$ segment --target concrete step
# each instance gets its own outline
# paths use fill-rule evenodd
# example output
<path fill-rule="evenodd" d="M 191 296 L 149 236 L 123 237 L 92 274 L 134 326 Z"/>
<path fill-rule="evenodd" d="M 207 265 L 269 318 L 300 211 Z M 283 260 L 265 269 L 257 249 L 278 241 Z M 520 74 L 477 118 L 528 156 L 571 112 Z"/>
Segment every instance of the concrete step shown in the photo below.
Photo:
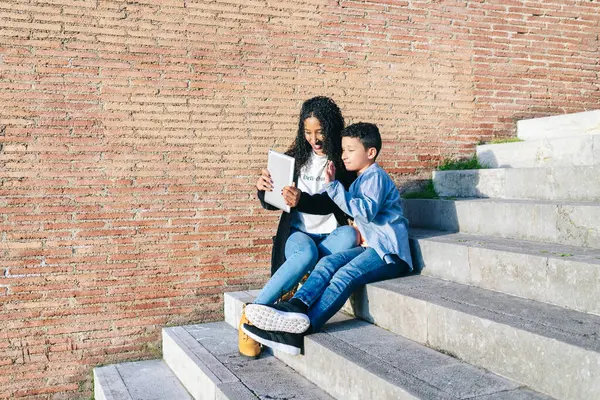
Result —
<path fill-rule="evenodd" d="M 485 236 L 411 229 L 411 244 L 415 264 L 422 269 L 422 274 L 505 293 L 529 299 L 557 305 L 584 312 L 600 315 L 600 250 L 570 246 L 523 241 Z"/>
<path fill-rule="evenodd" d="M 509 199 L 527 199 L 600 202 L 600 164 L 591 166 L 565 167 L 533 168 L 506 168 L 456 171 L 433 171 L 433 178 L 434 186 L 439 196 L 463 198 L 467 197 Z"/>
<path fill-rule="evenodd" d="M 561 138 L 554 138 L 531 141 L 476 146 L 477 155 L 480 162 L 492 168 L 522 168 L 547 167 L 600 165 L 600 134 L 594 135 L 584 135 Z"/>
<path fill-rule="evenodd" d="M 600 203 L 586 203 L 532 200 L 476 199 L 450 200 L 407 199 L 403 201 L 405 215 L 408 219 L 412 228 L 416 228 L 464 233 L 507 238 L 594 248 L 600 248 Z"/>
<path fill-rule="evenodd" d="M 277 357 L 338 399 L 378 399 L 437 399 L 441 400 L 460 399 L 548 399 L 549 397 L 533 391 L 519 384 L 488 372 L 394 334 L 374 325 L 339 314 L 326 326 L 323 332 L 306 336 L 304 355 L 296 356 L 275 352 Z M 225 300 L 229 306 L 226 310 L 240 314 L 243 301 L 251 299 L 247 292 L 225 293 Z M 227 320 L 235 321 L 238 316 L 226 315 Z"/>
<path fill-rule="evenodd" d="M 196 400 L 208 400 L 291 399 L 295 398 L 318 399 L 332 399 L 332 397 L 271 355 L 266 354 L 257 359 L 249 359 L 239 355 L 237 348 L 237 330 L 222 322 L 167 328 L 163 329 L 163 356 L 165 361 Z"/>
<path fill-rule="evenodd" d="M 595 110 L 583 112 L 523 120 L 517 121 L 517 134 L 520 139 L 527 140 L 536 140 L 545 139 L 553 137 L 566 137 L 584 134 L 600 133 L 600 110 Z"/>
<path fill-rule="evenodd" d="M 163 400 L 167 399 L 180 400 L 191 400 L 192 398 L 173 373 L 161 359 L 145 361 L 116 364 L 100 367 L 94 369 L 94 400 Z"/>
<path fill-rule="evenodd" d="M 538 391 L 560 399 L 593 399 L 600 393 L 600 317 L 483 289 L 424 276 L 412 276 L 368 285 L 355 294 L 355 311 L 357 315 L 395 333 L 445 352 L 469 363 L 522 383 Z"/>

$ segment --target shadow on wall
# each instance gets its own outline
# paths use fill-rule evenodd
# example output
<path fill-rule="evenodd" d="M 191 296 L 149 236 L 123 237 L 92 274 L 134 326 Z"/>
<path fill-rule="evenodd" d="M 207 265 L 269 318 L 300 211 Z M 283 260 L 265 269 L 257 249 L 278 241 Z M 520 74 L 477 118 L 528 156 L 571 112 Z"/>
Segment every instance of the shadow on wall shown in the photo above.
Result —
<path fill-rule="evenodd" d="M 462 199 L 485 198 L 494 197 L 494 193 L 503 190 L 504 181 L 501 175 L 496 179 L 485 180 L 483 184 L 487 187 L 481 187 L 480 176 L 484 174 L 502 174 L 502 171 L 493 171 L 484 169 L 462 169 L 456 170 L 435 171 L 434 179 L 414 179 L 403 183 L 399 188 L 402 195 L 404 215 L 408 219 L 411 237 L 410 244 L 415 273 L 419 273 L 425 266 L 417 238 L 441 236 L 460 231 L 460 223 L 457 211 L 456 202 Z M 477 154 L 478 166 L 487 165 L 493 168 L 497 165 L 497 160 L 493 151 L 485 150 Z M 453 164 L 460 168 L 461 162 Z M 466 164 L 467 168 L 473 164 Z"/>
<path fill-rule="evenodd" d="M 477 156 L 481 163 L 487 165 L 491 168 L 511 168 L 507 165 L 498 166 L 498 161 L 495 154 L 488 146 L 497 146 L 502 144 L 488 144 L 490 145 L 485 145 L 485 147 L 482 151 L 477 153 Z M 507 143 L 505 144 L 509 145 L 512 143 Z"/>
<path fill-rule="evenodd" d="M 462 198 L 483 198 L 489 196 L 479 190 L 479 170 L 461 170 L 459 174 L 454 171 L 436 171 L 435 181 L 432 185 L 433 180 L 413 180 L 405 183 L 400 189 L 401 193 L 408 198 L 403 198 L 402 203 L 405 217 L 409 220 L 410 236 L 410 247 L 415 273 L 419 273 L 426 267 L 419 244 L 419 239 L 445 235 L 460 231 L 460 224 L 455 203 Z"/>
<path fill-rule="evenodd" d="M 455 204 L 457 200 L 435 199 L 403 199 L 404 216 L 409 220 L 410 234 L 410 247 L 415 273 L 419 273 L 426 266 L 424 262 L 418 240 L 420 238 L 442 236 L 460 231 L 460 226 Z"/>
<path fill-rule="evenodd" d="M 496 169 L 498 164 L 495 153 L 490 149 L 480 148 L 480 152 L 470 159 L 459 160 L 451 164 L 444 169 L 433 172 L 433 182 L 436 192 L 440 198 L 452 199 L 459 198 L 485 198 L 494 197 L 503 192 L 504 188 L 504 171 Z"/>

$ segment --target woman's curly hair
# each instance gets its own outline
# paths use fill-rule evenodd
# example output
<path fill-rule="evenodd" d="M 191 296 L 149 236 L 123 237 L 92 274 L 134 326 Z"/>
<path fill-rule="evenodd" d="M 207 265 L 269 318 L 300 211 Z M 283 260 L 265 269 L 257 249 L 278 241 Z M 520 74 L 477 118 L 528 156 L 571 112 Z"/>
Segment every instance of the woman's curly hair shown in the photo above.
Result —
<path fill-rule="evenodd" d="M 340 109 L 332 99 L 322 96 L 318 96 L 305 101 L 302 106 L 299 118 L 297 135 L 294 142 L 286 152 L 290 156 L 294 157 L 296 161 L 295 165 L 296 173 L 299 173 L 302 168 L 310 158 L 312 151 L 312 147 L 305 138 L 304 129 L 304 122 L 307 118 L 314 117 L 319 120 L 322 129 L 323 141 L 323 151 L 329 160 L 333 161 L 336 168 L 344 168 L 341 158 L 341 132 L 344 128 L 344 119 Z"/>

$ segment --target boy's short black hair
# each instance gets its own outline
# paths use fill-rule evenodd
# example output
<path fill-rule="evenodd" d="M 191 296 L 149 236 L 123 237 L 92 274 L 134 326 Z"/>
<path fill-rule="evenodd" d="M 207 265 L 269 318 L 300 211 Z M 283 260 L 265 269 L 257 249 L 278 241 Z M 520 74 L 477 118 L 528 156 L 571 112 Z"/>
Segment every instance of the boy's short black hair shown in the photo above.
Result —
<path fill-rule="evenodd" d="M 376 159 L 380 152 L 382 146 L 382 142 L 379 130 L 376 124 L 360 122 L 347 126 L 341 133 L 341 137 L 347 137 L 358 138 L 359 140 L 366 150 L 373 147 L 377 152 L 375 158 Z"/>

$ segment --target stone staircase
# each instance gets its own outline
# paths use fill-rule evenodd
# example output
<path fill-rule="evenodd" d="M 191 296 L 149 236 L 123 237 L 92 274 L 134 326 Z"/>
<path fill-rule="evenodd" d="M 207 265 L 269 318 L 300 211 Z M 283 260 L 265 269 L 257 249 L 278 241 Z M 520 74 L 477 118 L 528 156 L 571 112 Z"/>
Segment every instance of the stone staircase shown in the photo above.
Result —
<path fill-rule="evenodd" d="M 96 400 L 151 399 L 468 399 L 485 400 L 518 399 L 600 399 L 600 177 L 600 111 L 518 122 L 518 135 L 524 142 L 478 146 L 480 160 L 493 166 L 491 170 L 434 172 L 434 185 L 441 195 L 455 200 L 405 200 L 405 211 L 411 223 L 411 245 L 415 261 L 424 268 L 419 275 L 371 284 L 356 293 L 343 310 L 319 333 L 305 337 L 305 355 L 293 357 L 277 352 L 265 352 L 258 360 L 247 360 L 237 354 L 237 325 L 243 304 L 253 300 L 258 291 L 225 293 L 225 321 L 163 329 L 163 359 L 106 366 L 94 369 Z"/>

